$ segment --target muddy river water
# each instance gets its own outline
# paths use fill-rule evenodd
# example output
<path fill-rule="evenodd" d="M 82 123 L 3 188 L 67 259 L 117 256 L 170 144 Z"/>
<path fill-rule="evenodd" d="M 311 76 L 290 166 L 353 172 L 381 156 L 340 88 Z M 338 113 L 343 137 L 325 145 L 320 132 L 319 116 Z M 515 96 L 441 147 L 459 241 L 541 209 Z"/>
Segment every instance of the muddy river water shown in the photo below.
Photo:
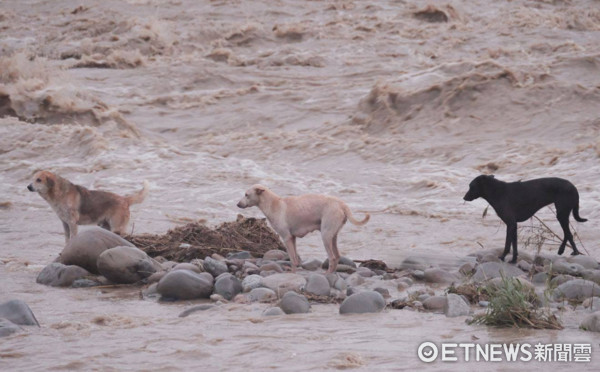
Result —
<path fill-rule="evenodd" d="M 107 289 L 58 289 L 35 284 L 37 273 L 57 256 L 64 244 L 62 225 L 45 200 L 25 189 L 36 169 L 48 169 L 86 187 L 129 194 L 148 179 L 152 190 L 143 204 L 132 206 L 131 232 L 163 233 L 175 225 L 201 219 L 212 225 L 235 219 L 236 215 L 262 216 L 258 209 L 239 210 L 235 205 L 250 185 L 261 182 L 279 194 L 324 193 L 343 198 L 360 219 L 361 211 L 373 214 L 367 226 L 346 225 L 338 238 L 341 254 L 356 259 L 376 258 L 396 266 L 409 256 L 425 257 L 431 264 L 456 269 L 462 257 L 478 250 L 503 246 L 505 227 L 492 211 L 482 220 L 486 201 L 462 202 L 470 180 L 483 172 L 507 181 L 552 176 L 570 179 L 580 190 L 580 214 L 590 222 L 573 223 L 586 254 L 599 259 L 600 183 L 600 8 L 597 1 L 515 1 L 452 0 L 435 2 L 436 13 L 422 15 L 427 3 L 416 0 L 348 1 L 244 0 L 104 0 L 3 0 L 0 9 L 0 301 L 17 298 L 27 301 L 42 326 L 0 340 L 0 370 L 308 370 L 361 368 L 365 370 L 478 369 L 514 370 L 547 368 L 545 363 L 422 363 L 416 355 L 420 342 L 591 343 L 597 359 L 600 337 L 578 330 L 579 320 L 566 317 L 564 331 L 497 329 L 467 325 L 462 318 L 400 310 L 367 315 L 339 316 L 337 305 L 314 305 L 310 314 L 270 318 L 260 316 L 266 305 L 230 304 L 182 319 L 176 316 L 191 303 L 162 303 L 140 299 L 139 288 Z M 326 258 L 319 235 L 315 232 L 297 242 L 301 258 Z M 561 231 L 549 208 L 538 214 L 554 230 Z M 548 244 L 541 249 L 555 254 L 556 246 Z"/>

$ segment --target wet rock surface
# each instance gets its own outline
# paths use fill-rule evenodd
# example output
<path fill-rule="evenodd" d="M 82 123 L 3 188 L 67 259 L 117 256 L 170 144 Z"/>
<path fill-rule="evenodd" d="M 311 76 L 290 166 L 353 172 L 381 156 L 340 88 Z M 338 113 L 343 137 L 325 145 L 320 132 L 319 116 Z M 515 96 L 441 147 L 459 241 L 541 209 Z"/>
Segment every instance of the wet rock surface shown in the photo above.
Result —
<path fill-rule="evenodd" d="M 161 265 L 156 262 L 145 253 L 135 247 L 125 246 L 121 246 L 108 249 L 100 254 L 97 261 L 98 272 L 112 282 L 120 284 L 129 284 L 138 282 L 148 277 L 158 271 L 162 270 Z"/>
<path fill-rule="evenodd" d="M 9 300 L 11 301 L 4 302 L 0 304 L 0 318 L 3 318 L 17 325 L 34 326 L 40 326 L 35 316 L 29 306 L 24 301 L 18 300 Z"/>
<path fill-rule="evenodd" d="M 124 246 L 134 247 L 131 243 L 122 238 L 118 235 L 99 227 L 88 227 L 71 239 L 60 254 L 59 261 L 66 265 L 75 265 L 83 268 L 94 274 L 99 274 L 97 263 L 98 258 L 104 251 L 115 247 Z"/>
<path fill-rule="evenodd" d="M 524 276 L 526 274 L 524 272 L 515 266 L 510 264 L 499 262 L 486 262 L 477 266 L 476 271 L 472 278 L 475 282 L 482 282 L 486 280 L 502 276 L 503 275 L 506 277 Z"/>
<path fill-rule="evenodd" d="M 76 265 L 66 265 L 56 262 L 48 265 L 38 274 L 36 281 L 37 283 L 55 287 L 68 287 L 72 285 L 75 280 L 84 278 L 93 274 Z"/>
<path fill-rule="evenodd" d="M 355 294 L 354 294 L 346 298 L 342 303 L 339 310 L 340 314 L 374 313 L 382 311 L 385 307 L 386 301 L 380 293 L 373 291 L 367 291 Z"/>
<path fill-rule="evenodd" d="M 235 297 L 238 293 L 242 292 L 242 284 L 239 279 L 229 273 L 225 273 L 220 276 L 217 279 L 214 286 L 214 292 L 223 296 L 226 300 L 230 300 Z"/>
<path fill-rule="evenodd" d="M 186 270 L 178 270 L 176 271 L 172 271 L 165 275 L 158 283 L 157 288 L 157 292 L 167 299 L 180 300 L 185 300 L 203 298 L 209 298 L 213 291 L 213 278 L 208 274 L 205 275 Z"/>
<path fill-rule="evenodd" d="M 0 337 L 5 337 L 17 332 L 22 329 L 19 326 L 4 318 L 0 318 Z"/>
<path fill-rule="evenodd" d="M 310 310 L 310 304 L 306 297 L 293 291 L 289 291 L 283 296 L 278 306 L 287 314 L 291 314 L 306 313 Z"/>
<path fill-rule="evenodd" d="M 444 308 L 444 314 L 448 317 L 455 317 L 469 315 L 470 311 L 470 307 L 469 306 L 462 297 L 455 294 L 448 294 L 446 297 L 446 302 Z"/>

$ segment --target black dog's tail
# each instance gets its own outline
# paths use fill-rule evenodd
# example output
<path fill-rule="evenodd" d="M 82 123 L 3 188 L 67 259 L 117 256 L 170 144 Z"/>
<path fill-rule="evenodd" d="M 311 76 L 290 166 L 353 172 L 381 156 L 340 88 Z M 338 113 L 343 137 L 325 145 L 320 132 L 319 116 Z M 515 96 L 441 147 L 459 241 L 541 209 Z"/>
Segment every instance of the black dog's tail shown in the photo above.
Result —
<path fill-rule="evenodd" d="M 588 220 L 580 217 L 579 212 L 579 205 L 578 201 L 573 210 L 573 215 L 576 221 L 581 222 L 585 222 Z"/>

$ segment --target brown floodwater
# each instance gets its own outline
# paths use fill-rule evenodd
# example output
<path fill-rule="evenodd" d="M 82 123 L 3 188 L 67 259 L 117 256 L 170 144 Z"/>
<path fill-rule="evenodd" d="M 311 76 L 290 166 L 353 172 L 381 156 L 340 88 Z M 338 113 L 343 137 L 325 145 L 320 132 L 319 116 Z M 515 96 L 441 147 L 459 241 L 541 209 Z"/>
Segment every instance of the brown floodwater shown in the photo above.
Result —
<path fill-rule="evenodd" d="M 574 224 L 584 252 L 599 259 L 600 219 L 600 117 L 600 10 L 596 1 L 434 1 L 439 10 L 430 17 L 415 15 L 427 5 L 417 0 L 348 1 L 132 0 L 122 1 L 4 0 L 0 8 L 0 301 L 17 298 L 27 301 L 42 326 L 0 340 L 0 370 L 42 370 L 347 369 L 411 370 L 430 367 L 416 357 L 420 342 L 591 343 L 597 359 L 600 337 L 578 330 L 582 313 L 565 312 L 563 331 L 504 330 L 468 325 L 462 319 L 396 309 L 369 315 L 340 316 L 336 305 L 314 305 L 310 314 L 270 318 L 260 316 L 267 305 L 228 304 L 180 319 L 177 315 L 193 303 L 160 303 L 140 297 L 140 288 L 60 289 L 35 284 L 37 273 L 60 253 L 64 243 L 61 223 L 45 201 L 25 188 L 36 169 L 48 169 L 86 187 L 129 193 L 148 180 L 152 190 L 143 204 L 132 206 L 131 231 L 161 233 L 178 224 L 201 219 L 212 225 L 243 215 L 262 216 L 258 209 L 240 210 L 235 205 L 249 186 L 261 182 L 279 194 L 324 193 L 345 199 L 355 213 L 371 212 L 371 221 L 363 228 L 347 224 L 339 236 L 341 254 L 356 259 L 376 258 L 396 266 L 409 256 L 421 256 L 432 264 L 455 270 L 466 254 L 503 245 L 505 227 L 492 211 L 482 220 L 485 201 L 466 203 L 461 200 L 471 179 L 484 171 L 507 181 L 552 176 L 570 179 L 580 190 L 580 214 L 590 222 Z M 435 363 L 434 368 L 459 370 L 545 368 L 545 363 Z M 326 258 L 319 234 L 314 233 L 297 242 L 301 258 Z M 538 214 L 555 232 L 561 229 L 548 208 Z M 555 254 L 557 246 L 548 241 L 541 250 Z M 522 252 L 536 252 L 522 243 Z"/>

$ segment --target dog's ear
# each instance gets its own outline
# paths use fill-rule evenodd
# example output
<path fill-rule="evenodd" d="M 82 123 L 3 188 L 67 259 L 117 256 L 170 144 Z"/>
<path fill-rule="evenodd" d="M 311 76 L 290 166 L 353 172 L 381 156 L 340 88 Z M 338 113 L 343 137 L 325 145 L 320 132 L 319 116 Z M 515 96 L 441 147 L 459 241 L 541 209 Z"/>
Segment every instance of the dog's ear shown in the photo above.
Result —
<path fill-rule="evenodd" d="M 495 178 L 495 175 L 491 174 L 493 175 L 489 175 L 490 178 Z"/>
<path fill-rule="evenodd" d="M 258 187 L 255 190 L 257 195 L 261 195 L 265 190 L 265 189 Z"/>
<path fill-rule="evenodd" d="M 55 181 L 51 178 L 47 177 L 46 180 L 46 184 L 48 188 L 48 189 L 52 189 L 54 187 L 55 183 Z"/>

